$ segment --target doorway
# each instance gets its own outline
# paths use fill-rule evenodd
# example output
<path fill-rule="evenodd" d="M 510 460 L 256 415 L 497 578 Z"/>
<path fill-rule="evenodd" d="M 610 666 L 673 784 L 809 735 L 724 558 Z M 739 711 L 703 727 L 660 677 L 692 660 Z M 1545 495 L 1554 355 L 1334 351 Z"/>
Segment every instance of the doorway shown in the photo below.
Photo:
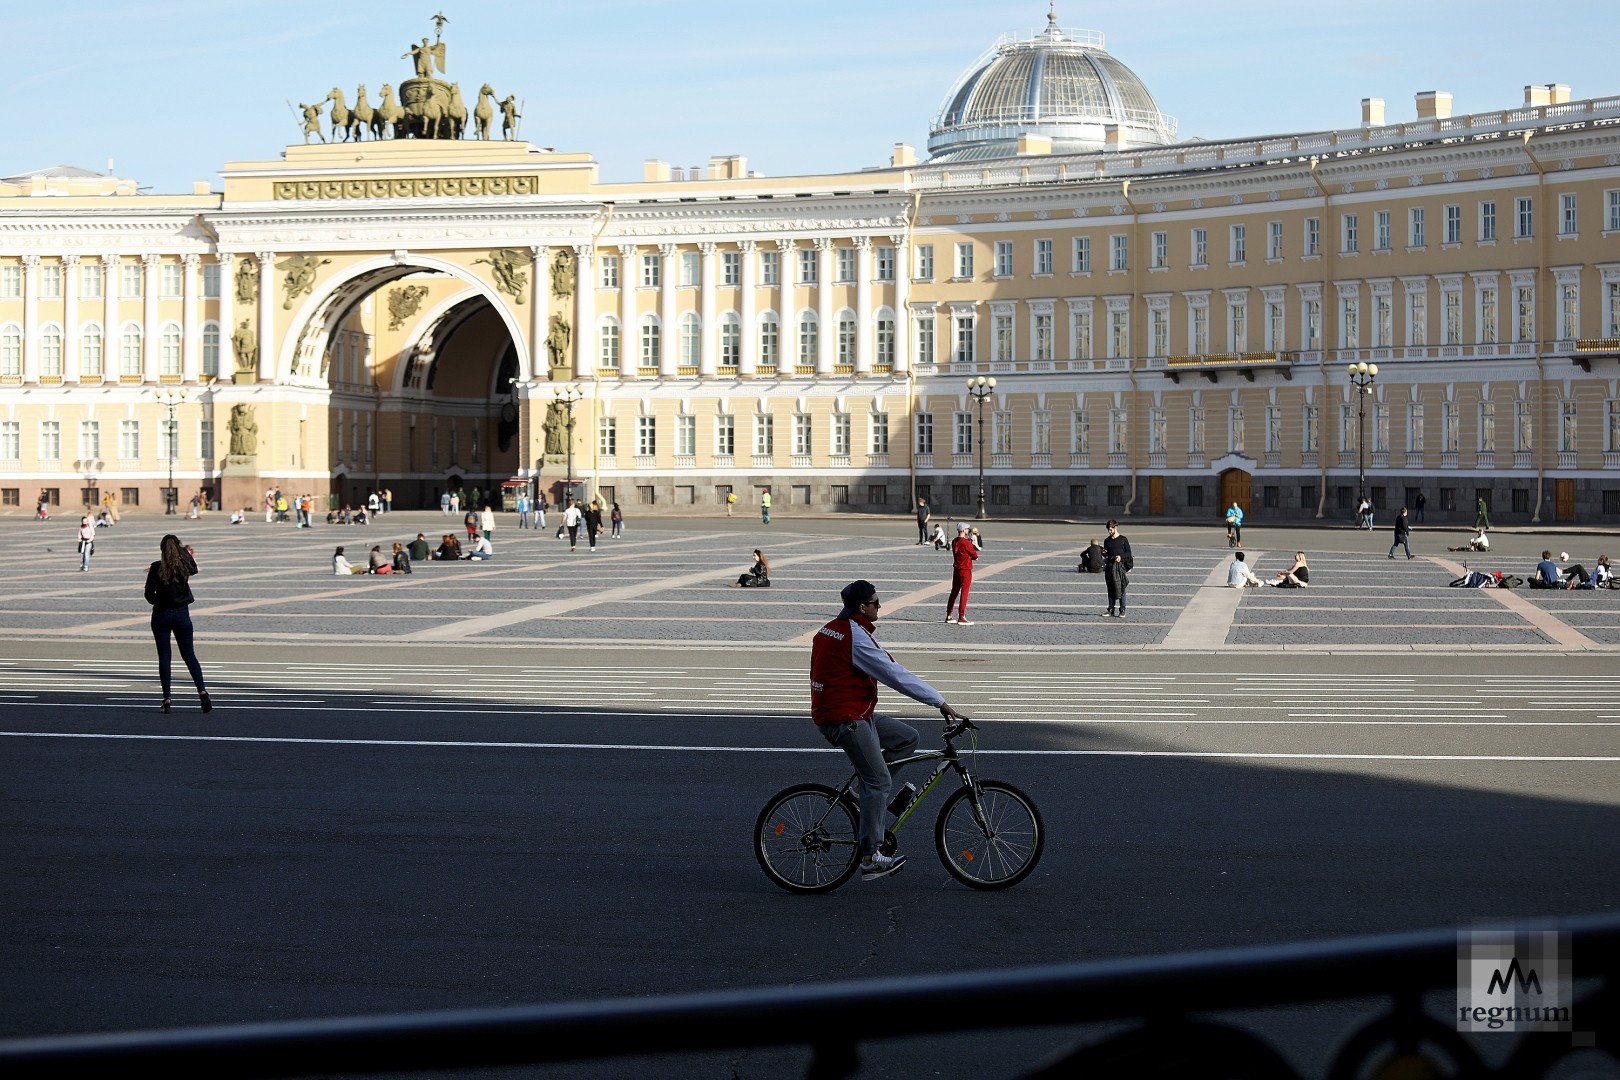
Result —
<path fill-rule="evenodd" d="M 1220 500 L 1219 511 L 1223 516 L 1226 509 L 1236 502 L 1245 515 L 1250 513 L 1253 487 L 1252 474 L 1241 469 L 1231 468 L 1220 473 Z"/>

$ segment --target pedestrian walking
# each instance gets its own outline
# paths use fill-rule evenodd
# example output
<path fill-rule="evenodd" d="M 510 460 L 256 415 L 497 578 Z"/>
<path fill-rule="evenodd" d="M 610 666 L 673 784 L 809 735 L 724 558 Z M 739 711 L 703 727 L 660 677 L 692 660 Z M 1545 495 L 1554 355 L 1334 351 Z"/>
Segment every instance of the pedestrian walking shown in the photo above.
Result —
<path fill-rule="evenodd" d="M 970 526 L 965 522 L 957 522 L 957 535 L 951 546 L 953 565 L 951 589 L 947 600 L 945 622 L 963 626 L 974 625 L 967 617 L 968 598 L 972 582 L 973 564 L 979 556 L 979 550 L 970 533 Z M 956 616 L 953 621 L 952 608 L 956 607 Z"/>
<path fill-rule="evenodd" d="M 392 493 L 391 488 L 384 488 L 381 493 L 382 501 L 382 510 L 384 514 L 392 512 Z"/>
<path fill-rule="evenodd" d="M 1417 523 L 1423 523 L 1425 519 L 1426 495 L 1420 490 L 1416 496 L 1414 505 Z"/>
<path fill-rule="evenodd" d="M 738 500 L 734 490 L 727 493 L 725 500 L 726 510 L 726 517 L 733 517 L 733 508 Z"/>
<path fill-rule="evenodd" d="M 495 528 L 495 518 L 492 509 L 489 505 L 484 505 L 478 516 L 478 526 L 483 535 L 492 541 Z"/>
<path fill-rule="evenodd" d="M 518 528 L 525 531 L 529 526 L 530 503 L 527 494 L 519 494 L 516 500 L 516 510 L 518 514 Z"/>
<path fill-rule="evenodd" d="M 571 554 L 576 548 L 579 528 L 583 518 L 583 514 L 575 501 L 570 499 L 564 512 L 561 527 L 567 534 Z"/>
<path fill-rule="evenodd" d="M 598 534 L 602 531 L 603 523 L 602 506 L 599 500 L 594 499 L 589 503 L 584 515 L 584 523 L 587 530 L 589 551 L 595 553 Z"/>
<path fill-rule="evenodd" d="M 202 712 L 210 712 L 213 707 L 194 648 L 194 630 L 188 607 L 195 600 L 188 581 L 199 572 L 192 549 L 183 546 L 177 536 L 168 533 L 160 540 L 160 559 L 150 565 L 144 589 L 145 600 L 152 605 L 151 626 L 157 651 L 162 698 L 161 709 L 166 713 L 171 712 L 171 635 L 198 692 Z"/>
<path fill-rule="evenodd" d="M 451 512 L 451 494 L 447 491 L 442 493 L 439 500 L 442 514 L 448 516 Z"/>
<path fill-rule="evenodd" d="M 187 516 L 189 520 L 196 520 L 199 518 L 201 501 L 199 495 L 195 494 L 189 500 L 188 512 Z"/>
<path fill-rule="evenodd" d="M 464 525 L 467 535 L 469 541 L 475 540 L 479 534 L 479 514 L 470 507 L 464 516 Z"/>
<path fill-rule="evenodd" d="M 1482 527 L 1488 529 L 1490 526 L 1489 513 L 1486 501 L 1483 497 L 1478 497 L 1476 504 L 1476 513 L 1475 528 L 1477 529 Z"/>
<path fill-rule="evenodd" d="M 274 489 L 268 489 L 265 495 L 264 503 L 265 515 L 265 523 L 274 523 L 275 507 L 275 493 Z"/>
<path fill-rule="evenodd" d="M 766 525 L 770 524 L 771 518 L 770 514 L 772 501 L 771 490 L 767 487 L 762 490 L 760 502 L 762 519 L 762 523 Z"/>
<path fill-rule="evenodd" d="M 1414 557 L 1409 546 L 1410 527 L 1407 508 L 1403 506 L 1394 522 L 1393 531 L 1393 541 L 1389 550 L 1388 558 L 1393 560 L 1396 547 L 1403 547 L 1409 560 Z"/>
<path fill-rule="evenodd" d="M 534 528 L 537 530 L 543 530 L 546 526 L 546 511 L 548 507 L 548 501 L 545 495 L 541 494 L 536 499 L 534 506 L 535 521 Z"/>
<path fill-rule="evenodd" d="M 92 517 L 87 514 L 82 517 L 78 532 L 78 549 L 81 556 L 81 572 L 88 572 L 96 534 L 96 526 Z"/>
<path fill-rule="evenodd" d="M 926 498 L 919 497 L 917 511 L 917 522 L 919 538 L 917 542 L 918 546 L 927 545 L 929 536 L 928 525 L 931 518 L 931 511 Z"/>
<path fill-rule="evenodd" d="M 611 535 L 613 539 L 617 539 L 622 538 L 623 530 L 623 516 L 620 504 L 613 502 L 611 510 Z"/>
<path fill-rule="evenodd" d="M 460 513 L 461 499 L 459 489 L 452 489 L 449 494 L 450 498 L 450 510 L 453 515 Z"/>
<path fill-rule="evenodd" d="M 120 517 L 115 496 L 109 491 L 102 499 L 103 512 L 102 516 L 106 519 L 106 524 L 110 526 L 115 524 L 119 521 Z"/>
<path fill-rule="evenodd" d="M 1107 533 L 1103 545 L 1107 566 L 1105 577 L 1107 586 L 1109 607 L 1104 617 L 1126 618 L 1126 597 L 1129 581 L 1128 574 L 1135 566 L 1128 539 L 1119 532 L 1118 521 L 1111 519 L 1106 524 Z"/>

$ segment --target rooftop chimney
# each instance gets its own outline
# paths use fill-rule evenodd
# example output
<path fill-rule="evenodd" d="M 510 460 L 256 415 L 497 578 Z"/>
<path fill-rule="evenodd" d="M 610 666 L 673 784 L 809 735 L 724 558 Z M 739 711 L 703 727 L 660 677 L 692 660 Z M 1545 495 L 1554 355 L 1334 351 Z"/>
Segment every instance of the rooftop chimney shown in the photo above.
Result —
<path fill-rule="evenodd" d="M 894 144 L 893 152 L 890 161 L 891 167 L 908 167 L 916 165 L 917 157 L 915 147 L 903 142 Z"/>
<path fill-rule="evenodd" d="M 671 180 L 671 166 L 666 162 L 648 158 L 644 163 L 644 182 L 665 182 Z"/>
<path fill-rule="evenodd" d="M 1550 87 L 1541 85 L 1527 85 L 1525 89 L 1524 105 L 1530 107 L 1544 106 L 1550 104 Z"/>
<path fill-rule="evenodd" d="M 1452 117 L 1452 93 L 1443 91 L 1423 91 L 1416 94 L 1417 119 L 1444 119 Z"/>
<path fill-rule="evenodd" d="M 1363 98 L 1361 101 L 1362 127 L 1373 127 L 1385 125 L 1385 101 L 1381 98 Z"/>
<path fill-rule="evenodd" d="M 1571 95 L 1571 87 L 1566 84 L 1549 84 L 1547 88 L 1550 96 L 1550 103 L 1555 105 L 1569 103 Z"/>

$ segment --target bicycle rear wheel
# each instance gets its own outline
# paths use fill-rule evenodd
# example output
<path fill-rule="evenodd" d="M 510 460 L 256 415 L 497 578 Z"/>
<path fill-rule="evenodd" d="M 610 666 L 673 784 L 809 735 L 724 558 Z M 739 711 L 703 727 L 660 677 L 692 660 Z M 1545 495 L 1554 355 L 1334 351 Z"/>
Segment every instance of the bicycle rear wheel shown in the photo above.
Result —
<path fill-rule="evenodd" d="M 858 867 L 858 811 L 832 787 L 818 784 L 800 784 L 781 791 L 767 803 L 756 821 L 754 845 L 755 855 L 767 877 L 783 889 L 797 893 L 818 893 L 831 891 L 849 879 Z"/>
<path fill-rule="evenodd" d="M 936 843 L 941 860 L 951 875 L 972 888 L 988 890 L 1008 888 L 1030 875 L 1044 850 L 1044 824 L 1033 802 L 1017 788 L 1001 781 L 980 782 L 977 813 L 969 789 L 964 786 L 948 797 L 936 821 Z"/>

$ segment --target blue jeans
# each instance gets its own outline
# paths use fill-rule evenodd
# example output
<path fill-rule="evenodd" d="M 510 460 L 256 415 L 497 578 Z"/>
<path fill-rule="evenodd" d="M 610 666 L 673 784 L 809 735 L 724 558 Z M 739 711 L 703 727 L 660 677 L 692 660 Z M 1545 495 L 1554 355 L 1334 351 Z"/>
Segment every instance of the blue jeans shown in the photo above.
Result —
<path fill-rule="evenodd" d="M 918 744 L 918 732 L 895 718 L 875 713 L 872 720 L 840 725 L 823 726 L 820 730 L 829 743 L 843 750 L 850 759 L 859 779 L 859 849 L 863 859 L 881 846 L 893 773 L 889 763 L 910 755 Z"/>
<path fill-rule="evenodd" d="M 199 693 L 206 689 L 203 676 L 193 645 L 193 625 L 187 607 L 168 609 L 153 608 L 151 626 L 157 650 L 161 688 L 164 698 L 171 697 L 171 653 L 170 638 L 171 632 L 187 669 Z"/>
<path fill-rule="evenodd" d="M 1409 545 L 1407 537 L 1404 535 L 1392 542 L 1388 555 L 1392 558 L 1397 547 L 1403 548 L 1407 557 L 1412 559 L 1412 554 Z"/>
<path fill-rule="evenodd" d="M 527 510 L 519 511 L 518 529 L 528 529 L 529 512 Z"/>

